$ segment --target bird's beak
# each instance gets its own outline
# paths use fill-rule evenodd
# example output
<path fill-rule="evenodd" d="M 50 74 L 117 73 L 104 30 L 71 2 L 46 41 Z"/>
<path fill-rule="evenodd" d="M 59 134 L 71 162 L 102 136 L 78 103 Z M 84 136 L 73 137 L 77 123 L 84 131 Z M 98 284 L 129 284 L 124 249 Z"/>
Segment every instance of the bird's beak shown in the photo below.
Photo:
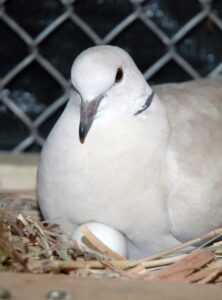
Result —
<path fill-rule="evenodd" d="M 80 118 L 79 133 L 79 138 L 81 143 L 83 144 L 88 133 L 91 127 L 99 105 L 104 96 L 105 95 L 99 95 L 99 96 L 92 100 L 88 102 L 89 101 L 82 101 L 81 104 Z"/>

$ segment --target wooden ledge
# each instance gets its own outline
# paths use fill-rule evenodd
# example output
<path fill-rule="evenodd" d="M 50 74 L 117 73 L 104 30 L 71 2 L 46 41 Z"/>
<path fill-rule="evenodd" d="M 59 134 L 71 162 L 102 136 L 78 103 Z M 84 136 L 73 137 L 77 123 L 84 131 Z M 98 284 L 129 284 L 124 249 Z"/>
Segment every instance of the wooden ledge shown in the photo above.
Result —
<path fill-rule="evenodd" d="M 217 300 L 221 300 L 222 290 L 222 285 L 220 286 L 206 285 L 204 286 L 196 284 L 191 285 L 148 282 L 140 280 L 99 279 L 83 278 L 76 278 L 71 275 L 38 275 L 26 274 L 6 273 L 0 273 L 0 289 L 5 288 L 9 290 L 11 294 L 11 299 L 23 300 L 28 299 L 36 300 L 47 299 L 54 299 L 47 297 L 48 293 L 53 290 L 65 292 L 67 294 L 65 298 L 59 298 L 62 299 L 101 300 L 122 300 L 126 299 L 129 300 L 134 299 L 143 300 L 177 300 L 188 300 L 192 299 L 199 300 L 207 300 L 212 299 Z"/>
<path fill-rule="evenodd" d="M 34 191 L 36 184 L 36 173 L 37 169 L 38 155 L 30 154 L 22 154 L 16 155 L 0 152 L 0 192 L 10 191 L 9 192 L 24 190 Z"/>

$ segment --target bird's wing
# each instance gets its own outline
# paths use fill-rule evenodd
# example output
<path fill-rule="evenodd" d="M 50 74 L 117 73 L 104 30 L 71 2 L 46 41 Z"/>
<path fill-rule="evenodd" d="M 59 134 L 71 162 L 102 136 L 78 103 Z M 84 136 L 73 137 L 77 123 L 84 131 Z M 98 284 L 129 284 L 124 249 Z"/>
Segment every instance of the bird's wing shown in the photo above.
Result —
<path fill-rule="evenodd" d="M 222 225 L 222 78 L 214 79 L 200 80 L 179 84 L 169 84 L 156 86 L 154 89 L 164 104 L 166 108 L 171 128 L 171 135 L 169 143 L 167 183 L 168 183 L 168 209 L 174 235 L 181 240 L 186 240 L 211 229 Z"/>

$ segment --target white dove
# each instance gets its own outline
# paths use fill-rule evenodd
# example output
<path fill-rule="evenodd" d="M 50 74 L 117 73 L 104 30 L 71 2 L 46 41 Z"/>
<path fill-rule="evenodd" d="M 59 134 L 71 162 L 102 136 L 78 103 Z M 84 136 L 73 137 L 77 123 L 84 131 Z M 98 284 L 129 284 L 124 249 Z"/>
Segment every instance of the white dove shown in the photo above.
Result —
<path fill-rule="evenodd" d="M 40 206 L 46 219 L 55 219 L 68 234 L 73 235 L 78 226 L 91 222 L 97 222 L 108 226 L 122 233 L 127 243 L 129 258 L 139 258 L 186 241 L 222 225 L 222 79 L 201 80 L 178 84 L 168 84 L 150 87 L 147 83 L 131 58 L 124 50 L 114 46 L 95 46 L 84 51 L 76 59 L 72 67 L 71 76 L 74 90 L 63 113 L 49 135 L 42 151 L 38 172 L 37 193 Z"/>

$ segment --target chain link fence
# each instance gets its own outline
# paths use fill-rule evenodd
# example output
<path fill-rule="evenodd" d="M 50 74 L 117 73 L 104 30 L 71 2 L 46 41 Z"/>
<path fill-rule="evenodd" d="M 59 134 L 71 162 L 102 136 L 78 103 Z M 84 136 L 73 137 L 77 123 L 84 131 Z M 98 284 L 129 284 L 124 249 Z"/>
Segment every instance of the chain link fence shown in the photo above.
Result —
<path fill-rule="evenodd" d="M 4 74 L 0 74 L 0 150 L 6 150 L 15 153 L 27 151 L 38 151 L 44 143 L 45 133 L 49 131 L 67 101 L 69 96 L 70 82 L 68 73 L 62 71 L 64 62 L 62 58 L 66 53 L 52 59 L 47 53 L 49 48 L 56 53 L 61 45 L 68 44 L 71 38 L 66 36 L 65 24 L 69 26 L 75 25 L 76 33 L 80 40 L 88 39 L 84 46 L 107 44 L 116 44 L 123 47 L 132 54 L 138 52 L 138 64 L 140 68 L 140 56 L 145 56 L 147 52 L 152 50 L 153 62 L 141 67 L 146 79 L 152 82 L 158 82 L 158 74 L 172 61 L 183 73 L 185 79 L 196 78 L 204 76 L 216 76 L 222 72 L 222 53 L 220 45 L 222 38 L 222 7 L 217 0 L 191 0 L 195 3 L 195 7 L 187 16 L 179 26 L 175 26 L 174 21 L 160 9 L 161 1 L 125 0 L 122 11 L 118 11 L 118 1 L 112 1 L 112 5 L 116 5 L 116 12 L 114 16 L 116 24 L 110 29 L 105 20 L 109 17 L 108 11 L 103 17 L 103 21 L 99 28 L 96 20 L 90 20 L 82 16 L 83 12 L 93 7 L 92 1 L 82 0 L 54 0 L 46 1 L 50 12 L 50 5 L 53 1 L 60 5 L 60 10 L 53 20 L 49 14 L 47 23 L 42 22 L 42 30 L 33 36 L 22 24 L 26 22 L 25 17 L 19 21 L 10 11 L 12 5 L 16 6 L 19 11 L 19 0 L 0 0 L 0 24 L 8 36 L 13 33 L 13 51 L 18 52 L 21 47 L 28 49 L 25 55 L 16 61 L 11 58 Z M 209 69 L 202 71 L 202 66 L 195 66 L 195 61 L 189 60 L 189 50 L 191 46 L 189 38 L 184 44 L 184 39 L 196 30 L 202 30 L 202 33 L 211 28 L 215 28 L 209 36 L 209 42 L 202 34 L 195 44 L 200 57 L 204 49 L 207 54 Z M 37 102 L 28 91 L 22 93 L 14 88 L 21 78 L 34 89 L 38 96 L 38 81 L 40 80 L 41 88 L 50 90 L 51 100 L 46 100 L 47 106 L 43 105 L 40 98 Z M 130 34 L 131 29 L 138 21 L 145 33 L 141 32 L 144 43 L 143 47 L 138 47 L 137 36 Z M 184 10 L 180 12 L 182 20 L 191 1 L 176 1 L 183 4 Z M 31 81 L 23 78 L 29 78 L 29 68 L 36 68 L 36 74 Z M 206 50 L 210 43 L 218 44 L 217 50 Z M 60 30 L 64 30 L 60 34 L 63 38 L 58 41 L 53 41 Z M 97 0 L 98 5 L 102 3 L 104 8 L 107 1 Z M 81 49 L 78 48 L 72 57 L 73 60 Z M 7 43 L 4 49 L 3 56 L 7 54 Z M 16 140 L 11 141 L 12 134 L 17 136 Z M 23 5 L 29 6 L 28 1 L 23 1 Z M 1 49 L 3 47 L 4 41 L 1 37 Z M 203 39 L 206 44 L 206 48 L 202 47 Z M 70 70 L 71 64 L 66 66 L 66 70 Z M 57 87 L 50 87 L 51 81 Z M 35 108 L 35 114 L 32 114 L 33 104 Z M 128 41 L 132 41 L 131 46 L 127 46 Z M 106 27 L 106 33 L 102 32 Z M 4 66 L 3 60 L 0 65 Z M 6 123 L 5 114 L 8 118 Z M 204 27 L 207 23 L 208 29 Z M 41 75 L 42 69 L 45 73 Z M 78 8 L 81 2 L 82 7 Z"/>

